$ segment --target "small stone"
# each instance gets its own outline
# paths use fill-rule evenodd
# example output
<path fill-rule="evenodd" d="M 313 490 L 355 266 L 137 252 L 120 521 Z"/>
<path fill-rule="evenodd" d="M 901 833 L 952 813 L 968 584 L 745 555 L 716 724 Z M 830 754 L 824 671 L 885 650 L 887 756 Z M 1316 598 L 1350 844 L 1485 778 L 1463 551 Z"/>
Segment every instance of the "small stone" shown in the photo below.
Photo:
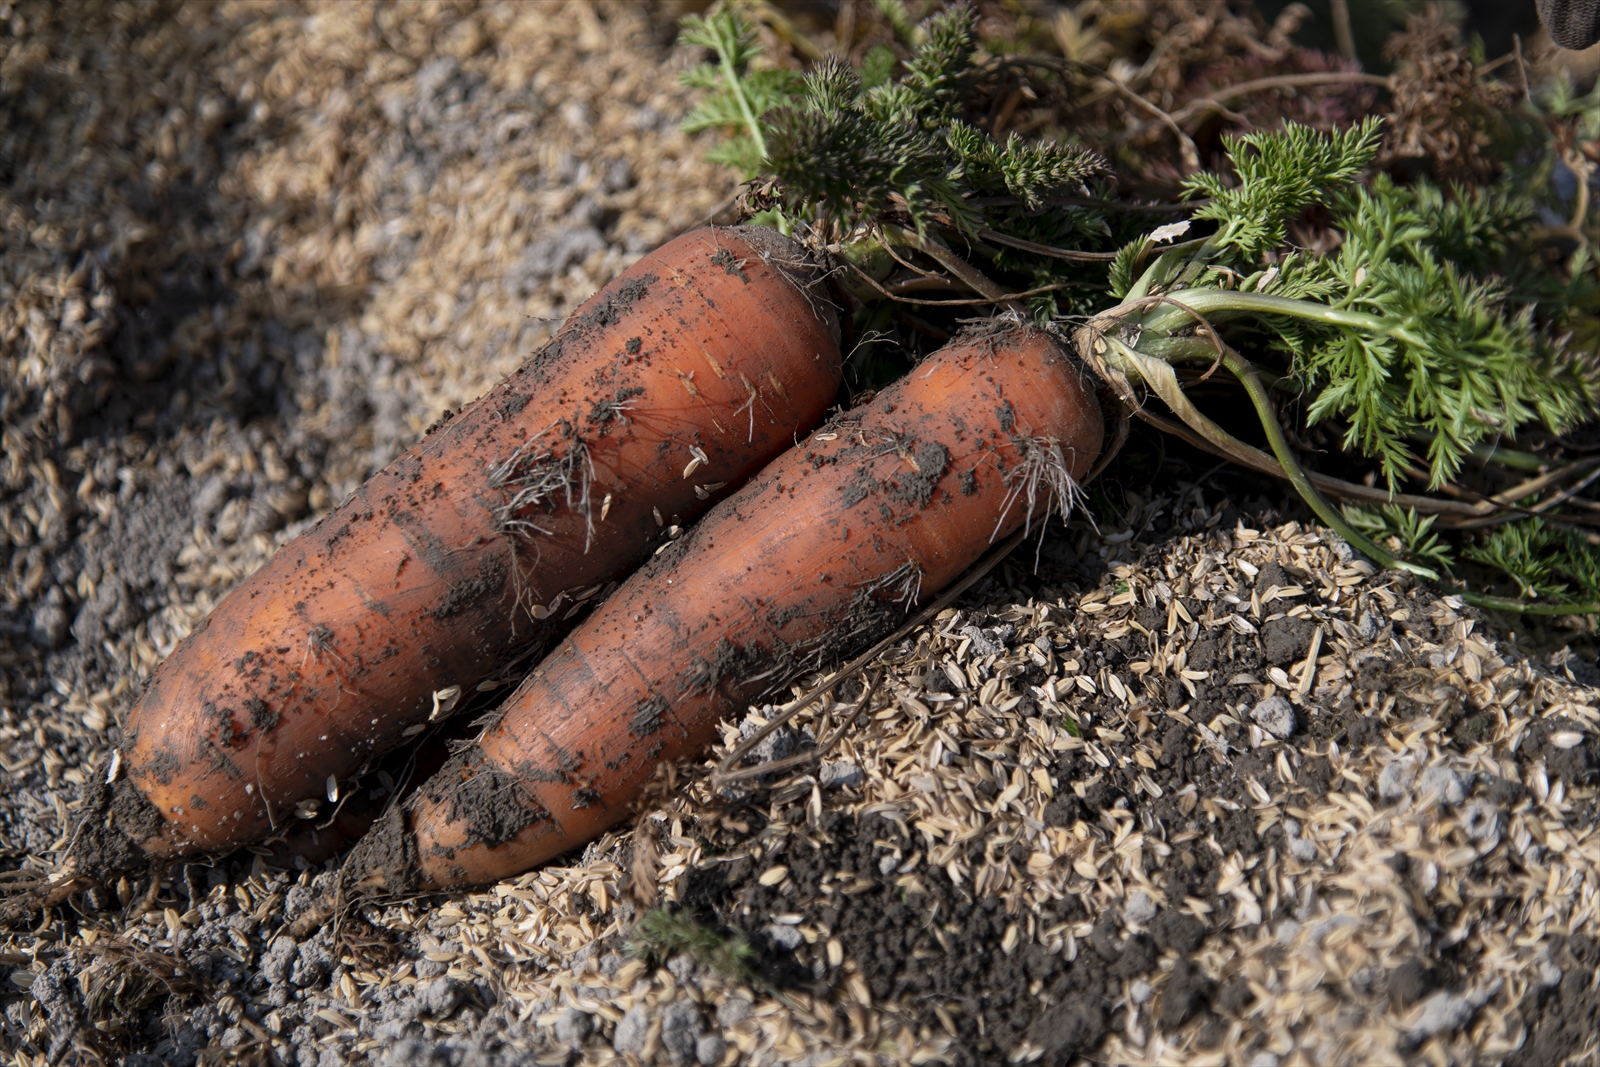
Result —
<path fill-rule="evenodd" d="M 1257 704 L 1252 713 L 1252 718 L 1264 731 L 1280 739 L 1286 739 L 1294 733 L 1296 726 L 1296 719 L 1293 705 L 1285 698 L 1277 695 L 1266 698 Z"/>
<path fill-rule="evenodd" d="M 575 1007 L 568 1007 L 562 1011 L 554 1026 L 554 1032 L 558 1042 L 569 1047 L 577 1047 L 592 1031 L 593 1026 L 591 1016 Z M 618 1032 L 620 1036 L 622 1023 L 618 1023 Z"/>
<path fill-rule="evenodd" d="M 741 996 L 732 996 L 719 1005 L 716 1011 L 716 1017 L 719 1024 L 724 1027 L 730 1027 L 742 1021 L 750 1016 L 753 1006 L 750 1000 Z"/>
<path fill-rule="evenodd" d="M 773 943 L 784 949 L 792 951 L 800 946 L 804 942 L 804 938 L 797 927 L 789 925 L 776 923 L 765 926 L 763 931 Z"/>
<path fill-rule="evenodd" d="M 270 984 L 276 986 L 287 981 L 298 955 L 299 947 L 297 942 L 287 934 L 276 937 L 267 952 L 263 956 L 260 963 L 260 971 Z"/>
<path fill-rule="evenodd" d="M 970 640 L 969 653 L 976 658 L 981 658 L 999 653 L 1002 649 L 995 644 L 979 627 L 969 624 L 961 629 L 961 634 Z"/>
<path fill-rule="evenodd" d="M 818 778 L 820 783 L 825 788 L 846 788 L 859 786 L 864 780 L 864 773 L 854 761 L 848 760 L 823 761 Z"/>
<path fill-rule="evenodd" d="M 635 1005 L 626 1012 L 624 1016 L 616 1025 L 613 1041 L 613 1048 L 620 1055 L 638 1055 L 643 1049 L 649 1027 L 649 1017 L 642 1005 Z"/>
<path fill-rule="evenodd" d="M 696 964 L 692 957 L 684 954 L 680 954 L 671 958 L 667 963 L 667 970 L 677 979 L 680 984 L 687 984 L 693 977 L 697 968 Z"/>
<path fill-rule="evenodd" d="M 765 737 L 745 758 L 746 762 L 757 764 L 784 759 L 794 754 L 797 744 L 796 733 L 787 726 L 779 726 Z M 755 714 L 747 715 L 740 727 L 741 739 L 747 739 L 753 736 L 778 714 L 772 705 L 764 705 L 757 718 Z"/>
<path fill-rule="evenodd" d="M 1422 796 L 1435 796 L 1442 803 L 1449 806 L 1460 804 L 1466 797 L 1466 786 L 1461 776 L 1449 767 L 1442 765 L 1436 765 L 1426 769 L 1421 776 L 1417 789 Z"/>
<path fill-rule="evenodd" d="M 1415 776 L 1415 765 L 1410 759 L 1399 759 L 1389 763 L 1380 774 L 1378 780 L 1378 788 L 1381 799 L 1391 801 L 1397 800 L 1406 794 Z"/>
<path fill-rule="evenodd" d="M 1130 996 L 1134 1003 L 1141 1005 L 1147 1002 L 1153 994 L 1153 987 L 1149 982 L 1143 979 L 1138 979 L 1131 985 Z"/>
<path fill-rule="evenodd" d="M 698 1038 L 701 1030 L 701 1019 L 698 1006 L 687 1000 L 671 1002 L 663 1011 L 660 1038 L 672 1064 L 678 1067 L 692 1063 L 696 1059 Z"/>
<path fill-rule="evenodd" d="M 715 1034 L 707 1034 L 700 1037 L 696 1044 L 696 1058 L 703 1067 L 719 1067 L 722 1063 L 726 1056 L 727 1044 L 723 1038 Z"/>
<path fill-rule="evenodd" d="M 1315 860 L 1317 856 L 1315 844 L 1301 837 L 1301 825 L 1296 819 L 1286 819 L 1283 825 L 1284 833 L 1287 840 L 1288 850 L 1293 857 L 1303 862 L 1309 863 Z"/>
<path fill-rule="evenodd" d="M 1439 991 L 1423 1001 L 1421 1016 L 1411 1029 L 1410 1034 L 1413 1040 L 1421 1040 L 1443 1031 L 1457 1031 L 1470 1019 L 1482 1002 L 1475 996 Z"/>
<path fill-rule="evenodd" d="M 316 899 L 316 891 L 312 886 L 295 884 L 286 891 L 284 903 L 284 917 L 286 922 L 291 922 L 300 916 Z M 296 856 L 296 860 L 303 857 Z"/>
<path fill-rule="evenodd" d="M 1133 893 L 1129 898 L 1124 910 L 1124 919 L 1127 923 L 1137 925 L 1144 925 L 1150 922 L 1155 916 L 1158 908 L 1148 894 L 1141 890 Z"/>
<path fill-rule="evenodd" d="M 437 1019 L 448 1016 L 460 1004 L 463 994 L 462 984 L 447 977 L 441 977 L 418 987 L 417 1000 L 420 1011 Z"/>

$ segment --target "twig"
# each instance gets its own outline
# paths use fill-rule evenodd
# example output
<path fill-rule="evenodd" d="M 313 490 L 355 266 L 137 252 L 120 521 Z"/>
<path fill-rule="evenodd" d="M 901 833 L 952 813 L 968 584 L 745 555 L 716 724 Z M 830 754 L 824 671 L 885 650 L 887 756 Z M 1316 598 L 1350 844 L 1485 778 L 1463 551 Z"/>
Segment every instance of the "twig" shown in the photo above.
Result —
<path fill-rule="evenodd" d="M 1103 75 L 1108 83 L 1143 109 L 1151 113 L 1174 133 L 1180 142 L 1180 149 L 1185 165 L 1192 170 L 1198 170 L 1200 166 L 1198 149 L 1196 144 L 1171 115 L 1133 90 L 1107 75 Z"/>
<path fill-rule="evenodd" d="M 940 275 L 924 275 L 924 276 L 890 284 L 885 287 L 886 291 L 897 296 L 920 291 L 950 291 L 969 292 L 967 286 L 953 279 Z"/>
<path fill-rule="evenodd" d="M 980 226 L 977 230 L 977 236 L 989 241 L 1038 255 L 1076 262 L 1103 262 L 1115 260 L 1117 253 L 1112 252 L 1103 253 L 1061 249 L 1005 235 Z"/>
<path fill-rule="evenodd" d="M 719 770 L 713 777 L 713 786 L 719 788 L 724 785 L 785 770 L 811 762 L 826 755 L 849 727 L 858 713 L 863 709 L 876 691 L 880 675 L 871 675 L 861 696 L 842 718 L 839 724 L 826 738 L 810 751 L 794 756 L 724 773 Z M 746 741 L 741 741 L 728 758 L 738 757 L 741 761 L 755 745 L 747 746 Z M 759 744 L 754 734 L 749 740 Z M 729 762 L 725 760 L 718 768 Z"/>
<path fill-rule="evenodd" d="M 1171 114 L 1176 122 L 1182 123 L 1204 111 L 1222 109 L 1223 102 L 1256 92 L 1279 88 L 1295 88 L 1344 83 L 1366 84 L 1387 87 L 1390 79 L 1363 72 L 1336 71 L 1267 77 L 1239 83 L 1224 90 L 1190 102 Z"/>
<path fill-rule="evenodd" d="M 1093 288 L 1089 283 L 1077 282 L 1064 282 L 1013 293 L 1001 292 L 994 296 L 970 299 L 934 300 L 900 296 L 886 288 L 855 264 L 845 261 L 850 268 L 882 296 L 899 303 L 923 306 L 968 306 L 1001 303 L 1009 304 L 1023 298 L 1063 289 L 1076 287 Z"/>
<path fill-rule="evenodd" d="M 1200 166 L 1198 148 L 1193 140 L 1169 113 L 1145 98 L 1129 86 L 1114 78 L 1106 71 L 1091 64 L 1076 60 L 1042 56 L 1029 56 L 1020 61 L 1025 65 L 1030 64 L 1057 69 L 1074 69 L 1091 74 L 1118 93 L 1128 98 L 1139 107 L 1152 115 L 1171 130 L 1179 140 L 1185 164 L 1192 170 L 1198 170 Z M 1163 50 L 1165 42 L 1161 42 L 1140 73 L 1150 69 Z"/>
<path fill-rule="evenodd" d="M 1514 508 L 1508 513 L 1482 519 L 1450 524 L 1451 528 L 1461 530 L 1481 528 L 1502 524 L 1527 516 L 1542 516 L 1551 509 L 1565 502 L 1572 501 L 1576 494 L 1600 478 L 1600 465 L 1595 465 L 1595 469 L 1591 470 L 1587 476 L 1548 499 L 1535 504 L 1532 508 Z M 1577 467 L 1583 464 L 1575 464 L 1571 467 Z"/>
<path fill-rule="evenodd" d="M 1357 56 L 1352 29 L 1348 0 L 1329 0 L 1330 14 L 1337 46 L 1341 56 L 1347 62 L 1356 62 Z"/>
<path fill-rule="evenodd" d="M 902 226 L 886 223 L 881 226 L 882 233 L 930 256 L 975 291 L 995 302 L 1005 303 L 1019 313 L 1023 310 L 1000 286 L 962 259 L 937 239 L 923 236 Z"/>
<path fill-rule="evenodd" d="M 1162 214 L 1178 214 L 1193 210 L 1210 203 L 1210 198 L 1199 198 L 1171 204 L 1144 204 L 1098 198 L 1052 194 L 1044 194 L 1041 199 L 1054 205 L 1073 206 L 1130 212 Z M 1019 206 L 1024 204 L 1021 198 L 1009 196 L 965 197 L 966 202 L 981 207 Z"/>

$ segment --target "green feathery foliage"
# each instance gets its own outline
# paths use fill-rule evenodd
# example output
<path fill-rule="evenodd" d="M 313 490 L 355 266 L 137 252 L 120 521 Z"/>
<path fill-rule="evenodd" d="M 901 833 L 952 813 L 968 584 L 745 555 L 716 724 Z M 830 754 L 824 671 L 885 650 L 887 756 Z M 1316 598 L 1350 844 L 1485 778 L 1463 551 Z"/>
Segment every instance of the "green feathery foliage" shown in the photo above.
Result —
<path fill-rule="evenodd" d="M 1291 370 L 1309 393 L 1308 424 L 1336 419 L 1344 425 L 1344 445 L 1374 458 L 1391 488 L 1425 462 L 1431 488 L 1452 480 L 1476 445 L 1514 439 L 1529 424 L 1561 433 L 1594 410 L 1594 380 L 1589 367 L 1539 332 L 1528 304 L 1513 302 L 1513 291 L 1501 278 L 1472 276 L 1459 265 L 1487 264 L 1504 255 L 1514 225 L 1525 224 L 1529 207 L 1503 192 L 1448 200 L 1426 182 L 1406 188 L 1379 174 L 1366 189 L 1354 185 L 1376 148 L 1377 125 L 1371 121 L 1331 136 L 1291 124 L 1279 132 L 1248 135 L 1229 144 L 1238 184 L 1207 174 L 1190 179 L 1189 188 L 1213 197 L 1195 216 L 1217 220 L 1218 231 L 1186 259 L 1157 261 L 1146 286 L 1220 288 L 1234 275 L 1250 272 L 1238 290 L 1272 297 L 1278 303 L 1222 298 L 1206 302 L 1212 321 L 1254 320 L 1291 359 Z M 1340 247 L 1333 253 L 1314 257 L 1287 247 L 1286 223 L 1312 204 L 1331 206 Z M 1425 461 L 1416 456 L 1415 442 L 1426 442 Z M 1200 271 L 1199 267 L 1227 266 L 1225 273 Z"/>
<path fill-rule="evenodd" d="M 1563 602 L 1600 600 L 1600 558 L 1582 534 L 1576 531 L 1556 529 L 1537 516 L 1525 520 L 1496 527 L 1476 543 L 1464 549 L 1463 557 L 1503 572 L 1515 582 L 1521 595 L 1527 599 Z"/>
<path fill-rule="evenodd" d="M 755 31 L 732 8 L 720 5 L 703 17 L 691 14 L 681 21 L 680 43 L 709 49 L 717 53 L 717 62 L 698 65 L 680 74 L 682 84 L 707 91 L 681 125 L 689 133 L 719 129 L 729 136 L 707 155 L 712 161 L 732 167 L 748 179 L 761 171 L 767 150 L 762 122 L 767 113 L 791 103 L 799 78 L 790 71 L 753 69 L 750 64 L 761 54 Z"/>
<path fill-rule="evenodd" d="M 1312 204 L 1328 204 L 1330 195 L 1356 181 L 1377 152 L 1381 132 L 1379 120 L 1370 117 L 1358 125 L 1330 135 L 1290 122 L 1280 131 L 1256 131 L 1237 137 L 1224 137 L 1224 145 L 1238 179 L 1232 186 L 1221 176 L 1203 171 L 1184 182 L 1184 194 L 1210 197 L 1210 201 L 1195 211 L 1191 219 L 1216 221 L 1219 230 L 1207 245 L 1212 253 L 1251 262 L 1285 243 L 1287 224 Z"/>
<path fill-rule="evenodd" d="M 1347 505 L 1342 509 L 1346 520 L 1376 543 L 1386 544 L 1402 558 L 1428 566 L 1447 573 L 1452 569 L 1454 561 L 1451 548 L 1434 529 L 1436 516 L 1420 517 L 1414 509 L 1403 509 L 1393 504 L 1387 504 L 1375 511 Z"/>
<path fill-rule="evenodd" d="M 1099 227 L 1079 219 L 1063 229 L 1061 223 L 1072 211 L 1042 210 L 1051 194 L 1082 193 L 1105 166 L 1095 155 L 1075 146 L 1028 142 L 1014 135 L 1001 144 L 958 118 L 975 54 L 976 11 L 961 3 L 938 12 L 914 35 L 922 40 L 896 80 L 892 75 L 894 55 L 883 48 L 869 55 L 869 70 L 860 73 L 835 56 L 826 58 L 797 84 L 779 80 L 752 87 L 755 35 L 733 8 L 719 7 L 706 19 L 686 20 L 683 42 L 717 49 L 723 63 L 697 68 L 696 82 L 712 89 L 685 129 L 731 128 L 740 114 L 739 92 L 755 100 L 759 130 L 727 141 L 719 159 L 765 161 L 764 169 L 778 179 L 784 206 L 793 217 L 835 222 L 847 229 L 898 210 L 919 233 L 926 235 L 938 215 L 969 234 L 986 219 L 971 197 L 1001 195 L 1017 198 L 1033 224 L 1061 233 L 1099 232 Z"/>

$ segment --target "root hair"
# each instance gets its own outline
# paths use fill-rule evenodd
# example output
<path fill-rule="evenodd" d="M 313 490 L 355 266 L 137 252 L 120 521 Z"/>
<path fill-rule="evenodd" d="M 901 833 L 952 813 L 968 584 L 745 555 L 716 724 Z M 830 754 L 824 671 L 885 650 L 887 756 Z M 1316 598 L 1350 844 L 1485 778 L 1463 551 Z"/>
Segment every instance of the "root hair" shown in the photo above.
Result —
<path fill-rule="evenodd" d="M 995 538 L 1013 506 L 1020 500 L 1026 500 L 1024 535 L 1031 533 L 1032 519 L 1042 503 L 1041 532 L 1035 555 L 1035 568 L 1037 568 L 1048 517 L 1051 512 L 1059 514 L 1064 524 L 1069 519 L 1074 509 L 1086 501 L 1086 494 L 1071 474 L 1060 441 L 1053 437 L 1018 437 L 1014 440 L 1022 453 L 1022 462 L 1006 474 L 1006 481 L 1009 491 L 1001 507 L 991 539 Z"/>
<path fill-rule="evenodd" d="M 594 529 L 590 492 L 595 469 L 586 444 L 580 439 L 574 439 L 564 455 L 557 456 L 548 447 L 530 451 L 538 436 L 524 444 L 489 472 L 489 486 L 503 494 L 505 498 L 494 516 L 500 529 L 530 539 L 536 533 L 550 536 L 554 532 L 540 525 L 528 516 L 536 508 L 562 498 L 568 508 L 581 511 L 585 521 L 585 554 L 591 547 Z"/>

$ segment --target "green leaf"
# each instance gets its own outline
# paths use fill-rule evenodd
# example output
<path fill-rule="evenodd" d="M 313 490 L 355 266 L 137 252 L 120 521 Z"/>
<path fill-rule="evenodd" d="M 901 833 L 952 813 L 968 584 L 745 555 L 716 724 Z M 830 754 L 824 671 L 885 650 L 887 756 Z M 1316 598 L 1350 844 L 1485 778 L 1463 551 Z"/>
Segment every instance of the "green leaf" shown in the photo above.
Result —
<path fill-rule="evenodd" d="M 1415 509 L 1402 509 L 1392 503 L 1374 511 L 1350 505 L 1342 507 L 1343 515 L 1350 524 L 1376 542 L 1385 544 L 1402 559 L 1425 565 L 1446 573 L 1452 569 L 1453 557 L 1451 549 L 1433 529 L 1437 516 L 1419 517 Z"/>
<path fill-rule="evenodd" d="M 1371 117 L 1356 126 L 1328 135 L 1296 123 L 1287 123 L 1281 130 L 1223 137 L 1224 144 L 1236 173 L 1237 185 L 1230 185 L 1219 175 L 1202 172 L 1184 182 L 1184 196 L 1206 196 L 1212 201 L 1199 208 L 1192 217 L 1217 221 L 1219 229 L 1210 246 L 1213 252 L 1228 252 L 1239 261 L 1251 263 L 1284 242 L 1288 222 L 1312 204 L 1327 204 L 1336 192 L 1354 182 L 1374 158 L 1379 144 L 1381 122 Z"/>
<path fill-rule="evenodd" d="M 862 85 L 869 90 L 880 85 L 889 82 L 898 63 L 898 58 L 892 49 L 884 44 L 879 44 L 870 49 L 864 58 L 860 77 Z"/>
<path fill-rule="evenodd" d="M 1123 299 L 1132 288 L 1139 259 L 1143 254 L 1147 241 L 1143 236 L 1130 242 L 1119 249 L 1111 265 L 1109 275 L 1109 283 L 1112 296 L 1119 300 Z"/>

